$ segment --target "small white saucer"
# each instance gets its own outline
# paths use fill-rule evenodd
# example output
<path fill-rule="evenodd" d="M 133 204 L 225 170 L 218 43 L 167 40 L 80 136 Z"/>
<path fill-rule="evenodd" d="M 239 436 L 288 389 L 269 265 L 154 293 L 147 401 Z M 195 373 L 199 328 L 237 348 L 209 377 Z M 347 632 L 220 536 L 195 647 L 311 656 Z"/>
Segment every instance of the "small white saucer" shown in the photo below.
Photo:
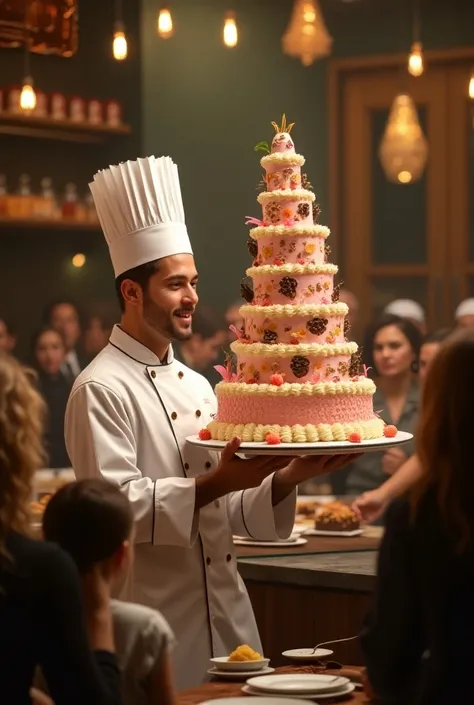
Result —
<path fill-rule="evenodd" d="M 318 693 L 292 694 L 290 699 L 305 700 L 311 700 L 314 705 L 318 705 L 317 701 L 324 700 L 336 700 L 340 698 L 344 698 L 355 690 L 355 684 L 349 683 L 346 687 L 338 691 L 329 693 Z M 249 696 L 264 697 L 269 697 L 270 693 L 263 691 L 259 691 L 248 685 L 242 686 L 242 692 Z M 280 693 L 276 693 L 274 697 L 284 697 L 287 703 L 292 701 L 286 698 L 286 696 Z"/>
<path fill-rule="evenodd" d="M 313 649 L 307 648 L 300 648 L 298 649 L 286 650 L 281 654 L 286 658 L 297 661 L 304 661 L 309 662 L 323 659 L 327 658 L 335 652 L 332 650 L 322 648 L 318 649 L 313 654 Z"/>
<path fill-rule="evenodd" d="M 208 674 L 212 676 L 221 680 L 230 680 L 234 681 L 239 680 L 246 680 L 257 675 L 268 675 L 274 672 L 276 670 L 271 667 L 267 667 L 257 671 L 233 671 L 235 672 L 227 671 L 223 671 L 216 668 L 212 668 L 207 671 Z"/>
<path fill-rule="evenodd" d="M 269 547 L 286 548 L 294 547 L 303 545 L 307 543 L 307 539 L 300 537 L 292 541 L 258 541 L 250 539 L 240 538 L 234 537 L 233 541 L 234 545 L 239 546 Z"/>

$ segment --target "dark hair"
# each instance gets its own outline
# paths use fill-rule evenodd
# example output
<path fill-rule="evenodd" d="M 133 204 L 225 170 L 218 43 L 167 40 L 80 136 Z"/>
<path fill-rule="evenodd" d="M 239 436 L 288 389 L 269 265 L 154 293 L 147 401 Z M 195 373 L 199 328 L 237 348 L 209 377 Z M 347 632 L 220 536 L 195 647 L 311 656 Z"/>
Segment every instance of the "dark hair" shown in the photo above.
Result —
<path fill-rule="evenodd" d="M 472 471 L 474 456 L 472 441 L 472 390 L 474 386 L 474 330 L 466 329 L 451 335 L 436 356 L 432 363 L 424 386 L 419 425 L 416 435 L 416 451 L 422 467 L 422 476 L 411 492 L 411 504 L 415 515 L 422 500 L 430 489 L 434 489 L 438 506 L 447 528 L 453 535 L 458 551 L 462 552 L 473 539 L 474 523 L 472 508 L 474 501 L 474 475 Z"/>
<path fill-rule="evenodd" d="M 160 260 L 155 260 L 130 269 L 118 276 L 115 280 L 115 285 L 116 293 L 119 303 L 121 312 L 125 312 L 125 302 L 121 290 L 122 283 L 128 278 L 140 286 L 143 291 L 147 291 L 149 280 L 159 269 Z"/>
<path fill-rule="evenodd" d="M 15 336 L 16 334 L 16 330 L 10 318 L 6 316 L 5 316 L 0 311 L 0 321 L 4 323 L 7 333 L 11 336 Z"/>
<path fill-rule="evenodd" d="M 68 484 L 56 492 L 47 505 L 43 519 L 43 531 L 45 539 L 57 543 L 72 556 L 80 573 L 89 572 L 95 564 L 112 557 L 124 541 L 129 538 L 133 525 L 133 516 L 131 506 L 128 500 L 118 487 L 103 479 L 90 478 Z"/>
<path fill-rule="evenodd" d="M 426 344 L 437 343 L 442 343 L 453 333 L 452 329 L 445 328 L 443 329 L 439 329 L 433 332 L 426 335 L 422 341 L 422 345 Z"/>
<path fill-rule="evenodd" d="M 422 334 L 416 325 L 407 319 L 391 314 L 385 314 L 372 325 L 369 327 L 366 338 L 365 351 L 365 357 L 367 361 L 367 365 L 375 370 L 373 351 L 376 334 L 385 327 L 394 326 L 400 330 L 409 342 L 414 354 L 414 368 L 417 368 L 422 340 Z"/>
<path fill-rule="evenodd" d="M 203 306 L 199 306 L 193 315 L 192 324 L 192 333 L 200 336 L 204 341 L 214 337 L 219 332 L 228 329 L 227 325 L 220 315 L 215 310 L 210 307 Z"/>
<path fill-rule="evenodd" d="M 83 315 L 81 310 L 79 306 L 73 300 L 66 298 L 58 298 L 47 305 L 44 310 L 43 315 L 43 323 L 46 325 L 50 325 L 53 312 L 56 307 L 62 305 L 67 305 L 71 307 L 75 310 L 79 320 L 81 327 L 83 323 Z"/>
<path fill-rule="evenodd" d="M 31 345 L 32 352 L 35 353 L 36 347 L 41 336 L 47 333 L 53 333 L 58 336 L 61 340 L 66 349 L 66 344 L 63 336 L 61 332 L 49 325 L 44 325 L 39 329 L 35 332 L 32 338 Z"/>

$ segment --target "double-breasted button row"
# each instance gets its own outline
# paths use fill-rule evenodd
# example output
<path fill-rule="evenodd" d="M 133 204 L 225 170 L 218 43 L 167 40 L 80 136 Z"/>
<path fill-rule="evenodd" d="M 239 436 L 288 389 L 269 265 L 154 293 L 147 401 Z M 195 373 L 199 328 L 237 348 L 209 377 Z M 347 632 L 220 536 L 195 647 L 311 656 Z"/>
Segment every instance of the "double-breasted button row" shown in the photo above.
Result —
<path fill-rule="evenodd" d="M 230 553 L 226 555 L 226 561 L 229 562 L 232 560 L 232 557 Z M 208 556 L 206 559 L 206 564 L 209 566 L 211 563 L 211 558 Z"/>

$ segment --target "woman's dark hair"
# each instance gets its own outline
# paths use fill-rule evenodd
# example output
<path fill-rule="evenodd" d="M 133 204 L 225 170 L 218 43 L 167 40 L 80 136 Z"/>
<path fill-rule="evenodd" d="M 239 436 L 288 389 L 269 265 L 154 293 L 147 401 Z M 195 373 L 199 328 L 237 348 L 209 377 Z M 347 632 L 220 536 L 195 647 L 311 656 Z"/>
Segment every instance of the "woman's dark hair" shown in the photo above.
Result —
<path fill-rule="evenodd" d="M 439 509 L 446 525 L 455 541 L 458 551 L 464 551 L 473 539 L 474 519 L 472 508 L 474 504 L 474 446 L 472 442 L 472 392 L 474 388 L 474 330 L 466 329 L 455 333 L 444 343 L 431 364 L 424 386 L 419 424 L 416 436 L 416 451 L 421 464 L 422 476 L 411 492 L 411 505 L 415 516 L 421 502 L 430 489 L 434 489 Z"/>
<path fill-rule="evenodd" d="M 91 478 L 67 484 L 53 495 L 46 508 L 43 519 L 43 532 L 46 540 L 59 544 L 74 560 L 80 573 L 87 573 L 96 564 L 112 557 L 131 533 L 133 525 L 133 516 L 131 506 L 126 496 L 122 494 L 119 488 L 106 480 Z"/>
<path fill-rule="evenodd" d="M 83 314 L 81 309 L 76 302 L 71 299 L 65 298 L 59 298 L 55 300 L 50 302 L 45 308 L 43 312 L 43 321 L 44 325 L 49 326 L 51 323 L 51 319 L 55 308 L 62 305 L 66 305 L 69 306 L 75 310 L 81 328 L 83 324 Z"/>
<path fill-rule="evenodd" d="M 415 324 L 408 320 L 392 314 L 385 314 L 373 324 L 368 329 L 364 348 L 365 352 L 364 357 L 367 365 L 375 371 L 373 351 L 375 339 L 379 331 L 386 327 L 395 326 L 407 339 L 412 349 L 414 356 L 414 361 L 413 368 L 417 369 L 421 345 L 422 345 L 422 334 Z"/>
<path fill-rule="evenodd" d="M 49 333 L 53 333 L 58 336 L 61 340 L 66 349 L 66 344 L 63 336 L 61 332 L 49 325 L 45 325 L 39 329 L 35 332 L 32 338 L 31 345 L 31 349 L 34 355 L 39 340 L 44 334 Z"/>
<path fill-rule="evenodd" d="M 423 338 L 422 345 L 426 344 L 439 343 L 443 342 L 453 333 L 452 329 L 445 328 L 443 329 L 439 329 L 433 332 L 428 334 Z"/>
<path fill-rule="evenodd" d="M 116 293 L 119 303 L 121 312 L 123 313 L 125 309 L 125 302 L 121 290 L 122 283 L 127 279 L 129 279 L 138 284 L 145 293 L 147 291 L 150 278 L 159 270 L 159 264 L 160 260 L 156 260 L 138 266 L 124 272 L 115 279 L 115 285 Z"/>

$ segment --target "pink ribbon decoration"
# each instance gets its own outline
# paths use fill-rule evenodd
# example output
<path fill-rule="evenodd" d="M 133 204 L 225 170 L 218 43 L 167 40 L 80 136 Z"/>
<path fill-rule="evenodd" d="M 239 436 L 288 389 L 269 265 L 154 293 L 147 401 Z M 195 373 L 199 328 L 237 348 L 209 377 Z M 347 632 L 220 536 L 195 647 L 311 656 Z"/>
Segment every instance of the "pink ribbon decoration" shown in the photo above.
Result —
<path fill-rule="evenodd" d="M 251 216 L 246 216 L 246 219 L 245 224 L 248 225 L 254 225 L 262 227 L 264 226 L 264 222 L 263 221 Z"/>

